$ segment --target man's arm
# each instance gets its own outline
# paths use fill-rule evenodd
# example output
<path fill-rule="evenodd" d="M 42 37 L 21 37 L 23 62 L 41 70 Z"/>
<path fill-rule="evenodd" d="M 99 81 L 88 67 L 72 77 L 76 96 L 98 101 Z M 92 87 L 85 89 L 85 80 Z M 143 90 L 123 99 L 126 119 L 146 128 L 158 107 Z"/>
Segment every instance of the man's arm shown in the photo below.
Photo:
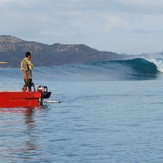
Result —
<path fill-rule="evenodd" d="M 25 70 L 23 70 L 24 74 L 24 79 L 27 80 L 28 80 L 28 78 L 27 71 Z"/>
<path fill-rule="evenodd" d="M 24 79 L 27 80 L 28 80 L 27 69 L 27 65 L 25 61 L 23 63 L 23 67 Z"/>

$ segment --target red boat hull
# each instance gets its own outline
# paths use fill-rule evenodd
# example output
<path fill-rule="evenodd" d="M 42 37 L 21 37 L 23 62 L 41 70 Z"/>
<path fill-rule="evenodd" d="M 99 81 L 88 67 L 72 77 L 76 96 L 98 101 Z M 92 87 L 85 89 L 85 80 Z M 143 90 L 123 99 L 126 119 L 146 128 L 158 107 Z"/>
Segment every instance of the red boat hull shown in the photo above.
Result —
<path fill-rule="evenodd" d="M 3 106 L 3 108 L 7 107 L 5 108 L 12 107 L 31 107 L 38 106 L 39 102 L 38 102 L 42 95 L 42 93 L 37 91 L 33 91 L 35 92 L 0 92 L 0 105 L 1 109 Z"/>

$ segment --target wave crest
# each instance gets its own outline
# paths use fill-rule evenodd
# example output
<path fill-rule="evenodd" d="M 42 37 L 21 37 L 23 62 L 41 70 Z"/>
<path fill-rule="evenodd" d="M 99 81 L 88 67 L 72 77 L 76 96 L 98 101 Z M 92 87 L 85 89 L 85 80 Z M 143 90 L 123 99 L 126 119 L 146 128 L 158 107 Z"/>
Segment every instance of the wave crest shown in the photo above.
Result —
<path fill-rule="evenodd" d="M 35 67 L 33 71 L 33 76 L 34 80 L 43 81 L 41 80 L 62 81 L 71 81 L 76 80 L 80 81 L 89 80 L 146 80 L 155 79 L 159 77 L 163 76 L 161 72 L 163 72 L 163 66 L 162 62 L 163 60 L 159 59 L 152 59 L 136 58 L 132 58 L 134 59 L 109 61 L 92 63 L 88 64 L 75 64 L 71 65 L 53 66 L 39 67 Z M 14 69 L 12 68 L 9 68 L 5 69 L 1 69 L 1 74 L 3 78 L 8 79 L 9 77 L 13 77 L 16 81 L 19 77 L 20 78 L 22 79 L 22 73 L 19 68 Z"/>
<path fill-rule="evenodd" d="M 135 59 L 121 60 L 109 61 L 92 63 L 88 64 L 75 64 L 73 65 L 55 66 L 40 68 L 38 68 L 37 73 L 43 72 L 50 77 L 56 76 L 55 77 L 55 79 L 70 80 L 81 80 L 79 81 L 86 80 L 144 80 L 153 79 L 157 78 L 159 73 L 157 65 L 153 62 L 150 61 L 143 58 L 133 58 Z"/>

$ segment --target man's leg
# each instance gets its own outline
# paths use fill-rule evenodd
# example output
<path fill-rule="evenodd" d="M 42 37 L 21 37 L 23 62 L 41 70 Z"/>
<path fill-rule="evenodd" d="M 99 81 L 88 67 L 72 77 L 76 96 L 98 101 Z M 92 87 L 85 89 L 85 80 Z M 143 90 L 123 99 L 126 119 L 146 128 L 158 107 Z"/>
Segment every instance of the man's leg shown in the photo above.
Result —
<path fill-rule="evenodd" d="M 24 93 L 27 89 L 27 81 L 24 79 L 25 84 L 24 85 L 22 89 L 22 90 Z"/>
<path fill-rule="evenodd" d="M 27 85 L 28 88 L 28 91 L 31 91 L 32 83 L 32 79 L 28 79 L 27 83 L 28 87 Z"/>

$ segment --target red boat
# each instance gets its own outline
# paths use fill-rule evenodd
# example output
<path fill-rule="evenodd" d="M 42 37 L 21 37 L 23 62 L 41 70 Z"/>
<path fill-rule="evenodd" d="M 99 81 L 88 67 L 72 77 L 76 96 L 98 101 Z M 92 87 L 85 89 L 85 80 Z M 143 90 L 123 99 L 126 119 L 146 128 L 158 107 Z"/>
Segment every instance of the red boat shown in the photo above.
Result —
<path fill-rule="evenodd" d="M 43 105 L 43 99 L 45 98 L 49 98 L 51 94 L 51 92 L 48 92 L 46 86 L 39 86 L 37 90 L 38 91 L 24 92 L 0 92 L 0 107 L 6 108 L 15 107 L 32 107 L 36 106 Z"/>

